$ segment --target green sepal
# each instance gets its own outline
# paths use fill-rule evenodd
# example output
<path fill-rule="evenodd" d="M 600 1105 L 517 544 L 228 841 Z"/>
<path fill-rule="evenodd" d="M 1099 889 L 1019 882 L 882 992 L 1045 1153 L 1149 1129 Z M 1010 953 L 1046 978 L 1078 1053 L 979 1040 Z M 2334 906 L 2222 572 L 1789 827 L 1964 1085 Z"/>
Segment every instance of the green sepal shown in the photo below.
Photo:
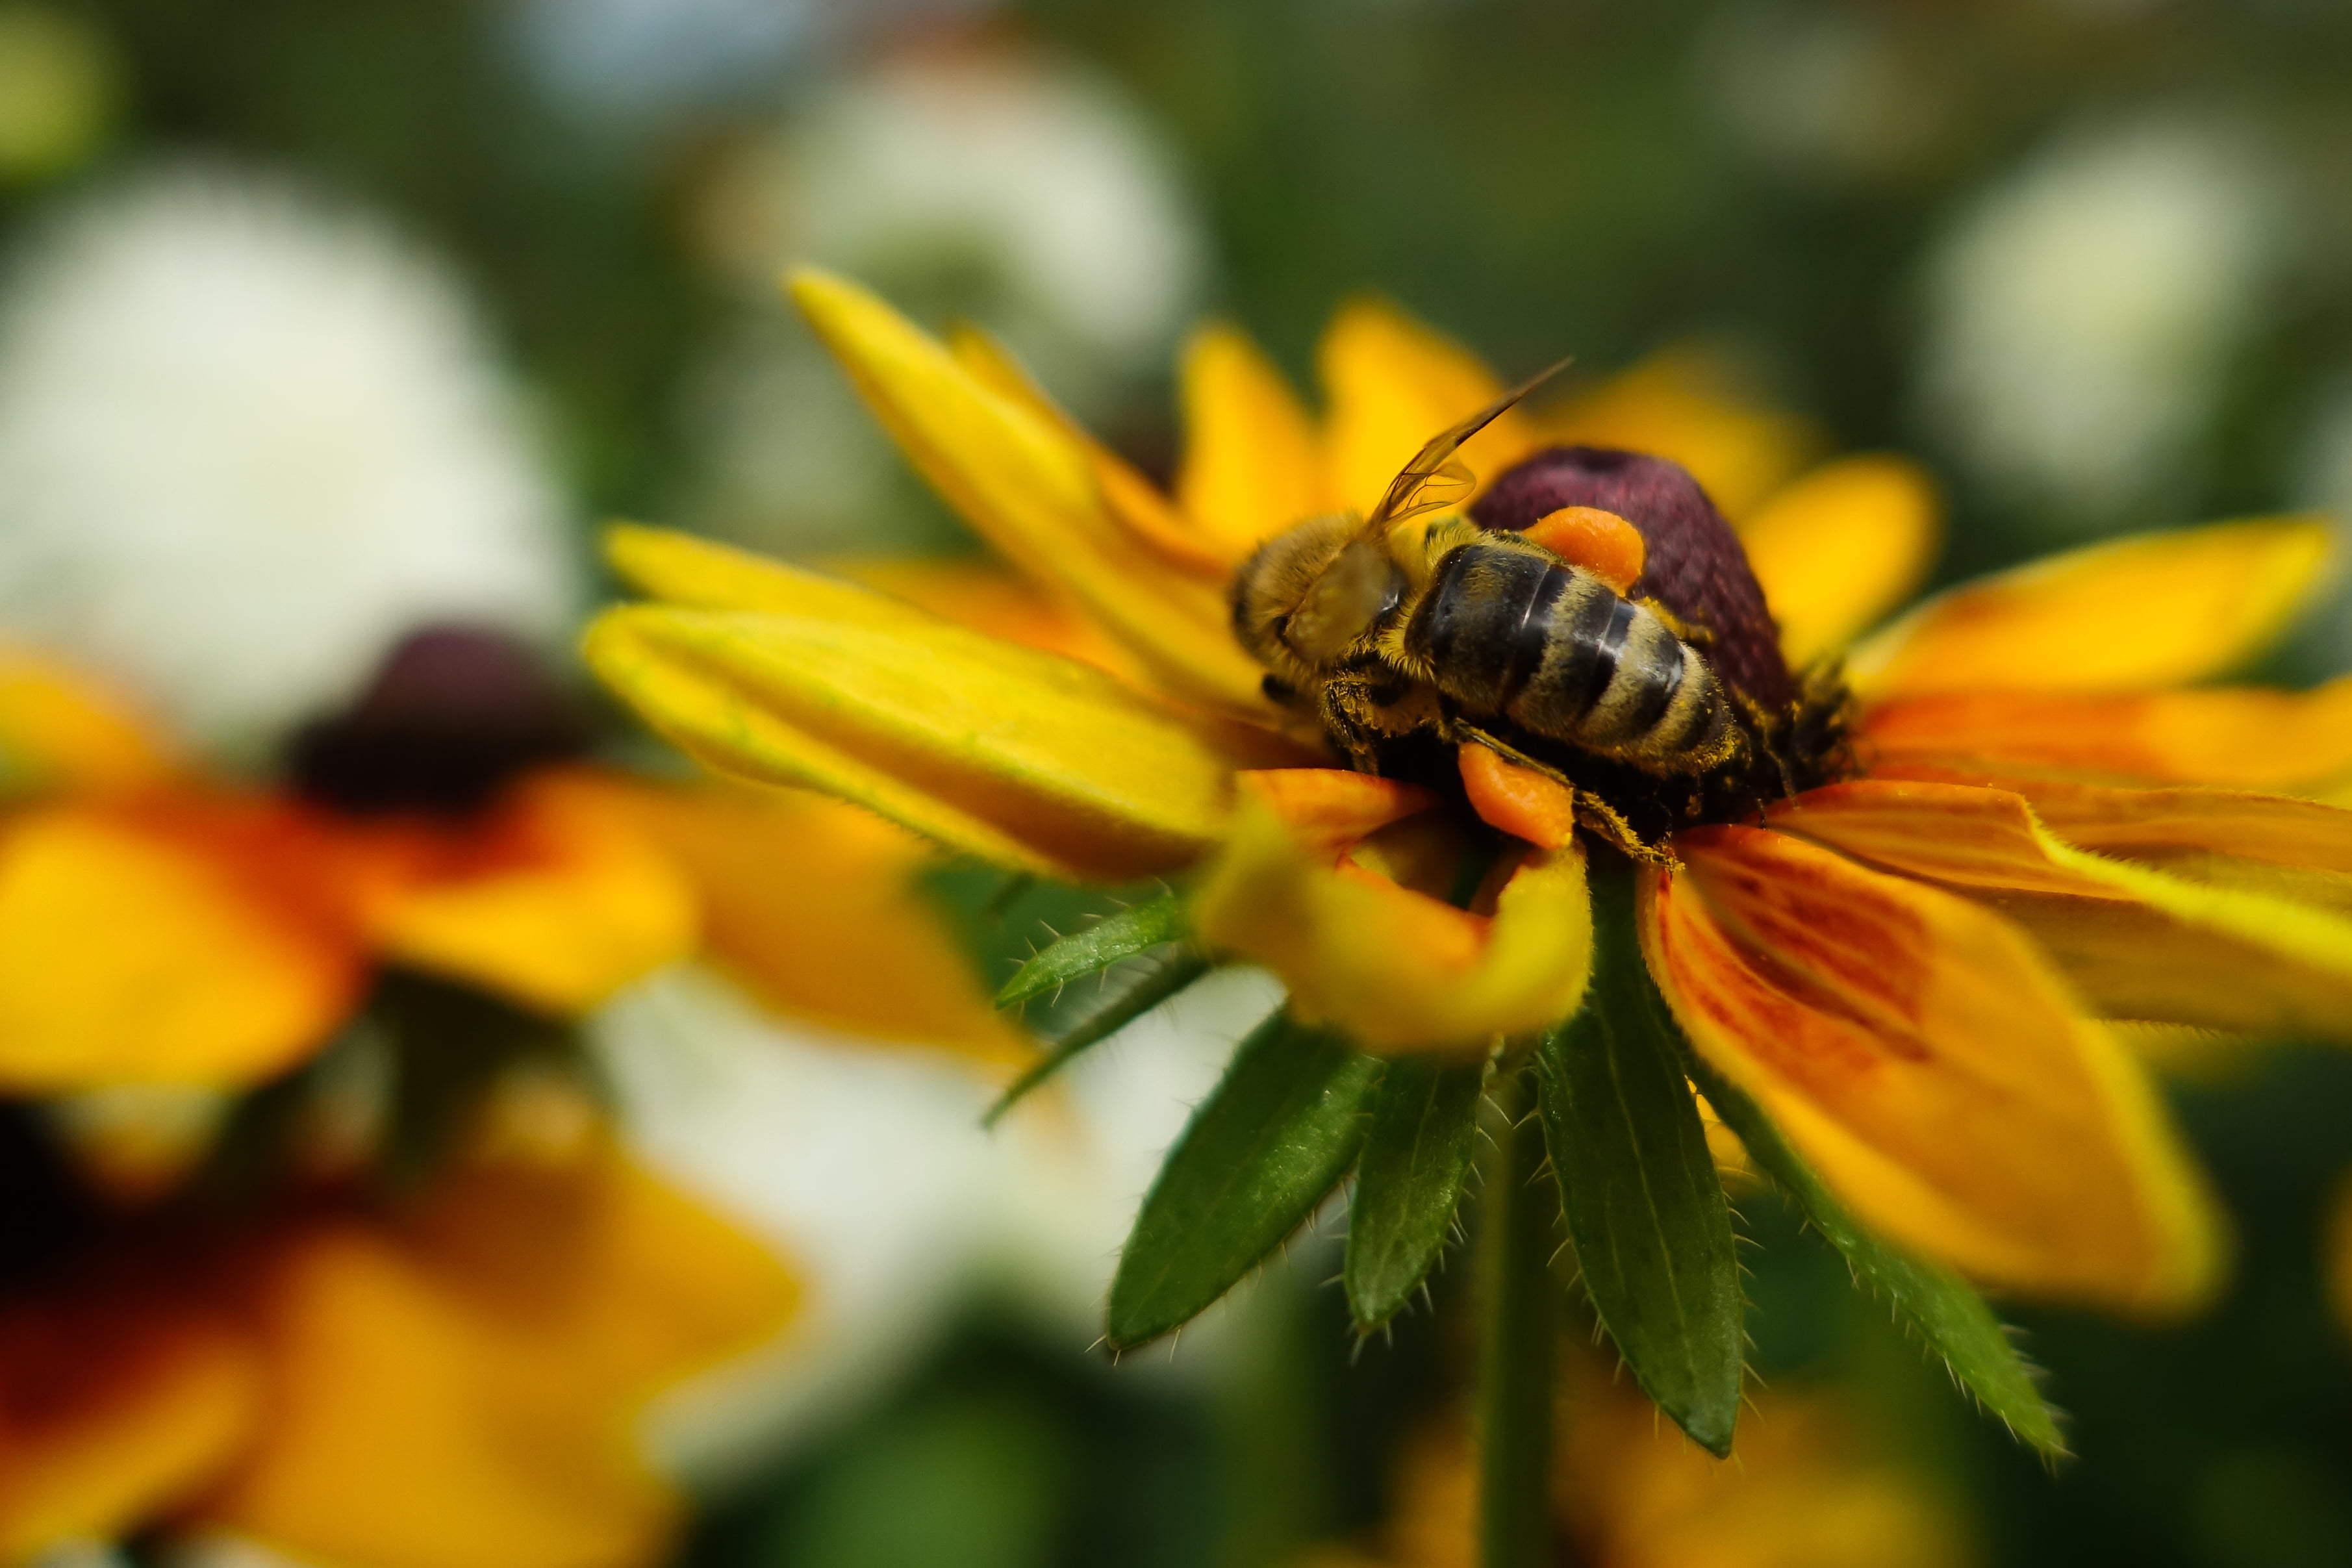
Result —
<path fill-rule="evenodd" d="M 1378 1327 L 1402 1308 L 1426 1275 L 1447 1240 L 1473 1159 L 1476 1121 L 1486 1064 L 1404 1055 L 1391 1060 L 1370 1099 L 1370 1116 L 1350 1207 L 1343 1279 L 1350 1311 L 1360 1331 Z"/>
<path fill-rule="evenodd" d="M 1887 1299 L 1901 1320 L 1916 1330 L 1983 1408 L 2048 1460 L 2067 1453 L 2057 1414 L 2041 1395 L 2033 1373 L 1982 1297 L 1950 1272 L 1897 1251 L 1868 1232 L 1836 1198 L 1758 1104 L 1685 1046 L 1685 1068 L 1720 1119 L 1738 1135 L 1751 1158 L 1790 1194 L 1812 1226 L 1845 1258 L 1858 1283 L 1866 1283 Z"/>
<path fill-rule="evenodd" d="M 1110 1288 L 1107 1338 L 1115 1349 L 1130 1348 L 1172 1331 L 1211 1305 L 1306 1220 L 1345 1174 L 1364 1138 L 1364 1109 L 1383 1064 L 1349 1047 L 1340 1035 L 1296 1025 L 1284 1011 L 1269 1018 L 1241 1043 L 1222 1081 L 1194 1113 L 1145 1198 Z"/>
<path fill-rule="evenodd" d="M 1056 940 L 1027 959 L 997 994 L 994 1005 L 1003 1008 L 1023 1003 L 1165 944 L 1191 936 L 1190 918 L 1182 900 L 1171 893 L 1109 915 L 1087 929 Z"/>
<path fill-rule="evenodd" d="M 982 1126 L 992 1126 L 1029 1093 L 1066 1067 L 1076 1058 L 1204 977 L 1213 966 L 1209 958 L 1188 946 L 1147 958 L 1139 972 L 1109 993 L 1100 1004 L 1045 1043 L 1045 1054 L 1014 1079 L 983 1116 Z"/>
<path fill-rule="evenodd" d="M 1595 866 L 1593 976 L 1582 1010 L 1544 1036 L 1538 1051 L 1541 1106 L 1548 1144 L 1585 1287 L 1602 1322 L 1643 1391 L 1697 1443 L 1721 1458 L 1730 1450 L 1744 1377 L 1743 1308 L 1730 1213 L 1682 1062 L 1679 1037 L 1643 962 L 1633 922 L 1631 873 Z"/>

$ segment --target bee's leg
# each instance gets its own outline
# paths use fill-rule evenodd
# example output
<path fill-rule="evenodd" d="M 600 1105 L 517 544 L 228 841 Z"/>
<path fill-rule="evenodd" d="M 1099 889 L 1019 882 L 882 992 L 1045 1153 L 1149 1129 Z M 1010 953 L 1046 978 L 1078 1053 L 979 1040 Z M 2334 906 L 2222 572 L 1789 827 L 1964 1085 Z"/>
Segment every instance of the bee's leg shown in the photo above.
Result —
<path fill-rule="evenodd" d="M 1569 789 L 1573 795 L 1578 824 L 1636 861 L 1666 868 L 1678 864 L 1669 849 L 1643 838 L 1623 816 L 1591 791 L 1580 787 L 1559 769 L 1533 757 L 1494 734 L 1449 713 L 1440 731 L 1450 743 L 1484 745 L 1512 763 L 1543 774 Z"/>
<path fill-rule="evenodd" d="M 1378 773 L 1377 744 L 1380 733 L 1370 682 L 1360 677 L 1342 675 L 1325 681 L 1318 695 L 1318 712 L 1328 737 L 1346 754 L 1351 767 L 1360 772 Z"/>

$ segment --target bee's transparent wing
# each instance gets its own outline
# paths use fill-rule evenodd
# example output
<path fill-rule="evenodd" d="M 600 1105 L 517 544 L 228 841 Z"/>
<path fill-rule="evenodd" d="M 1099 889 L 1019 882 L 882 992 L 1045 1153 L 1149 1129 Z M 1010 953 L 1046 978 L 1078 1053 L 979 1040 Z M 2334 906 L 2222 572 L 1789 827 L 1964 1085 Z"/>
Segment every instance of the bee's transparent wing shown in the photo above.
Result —
<path fill-rule="evenodd" d="M 1475 489 L 1475 475 L 1454 456 L 1460 447 L 1572 361 L 1564 358 L 1515 387 L 1491 404 L 1430 439 L 1397 476 L 1365 522 L 1367 536 L 1397 521 L 1457 502 Z"/>

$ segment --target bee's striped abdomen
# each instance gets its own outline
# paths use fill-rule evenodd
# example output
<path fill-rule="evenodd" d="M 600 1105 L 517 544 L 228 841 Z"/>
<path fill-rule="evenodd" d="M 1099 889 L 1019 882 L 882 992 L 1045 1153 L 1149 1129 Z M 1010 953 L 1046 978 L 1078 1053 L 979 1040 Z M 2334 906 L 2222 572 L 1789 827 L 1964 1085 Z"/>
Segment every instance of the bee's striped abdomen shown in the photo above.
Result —
<path fill-rule="evenodd" d="M 1728 703 L 1703 657 L 1686 647 L 1657 614 L 1618 595 L 1598 576 L 1531 550 L 1475 543 L 1457 548 L 1442 562 L 1405 637 L 1409 649 L 1430 664 L 1438 689 L 1467 709 L 1506 717 L 1528 731 L 1619 757 L 1662 773 L 1697 771 L 1717 761 L 1730 720 Z"/>

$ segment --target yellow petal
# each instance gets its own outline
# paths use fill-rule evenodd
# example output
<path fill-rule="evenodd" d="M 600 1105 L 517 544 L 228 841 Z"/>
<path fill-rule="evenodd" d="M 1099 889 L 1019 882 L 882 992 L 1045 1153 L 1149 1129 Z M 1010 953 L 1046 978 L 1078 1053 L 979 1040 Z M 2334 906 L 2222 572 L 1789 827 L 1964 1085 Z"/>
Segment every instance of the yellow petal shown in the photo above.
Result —
<path fill-rule="evenodd" d="M 2352 868 L 2352 813 L 2305 802 L 2227 796 L 2165 807 L 2163 792 L 2095 791 L 2104 800 L 2048 825 L 2014 792 L 1946 782 L 1873 779 L 1811 791 L 1771 817 L 1775 826 L 1990 903 L 2035 935 L 2098 1010 L 2111 1016 L 2262 1035 L 2315 1034 L 2352 1039 L 2352 913 L 2297 897 L 2287 879 L 2267 889 L 2251 874 L 2236 883 L 2116 858 L 2123 852 L 2195 847 L 2210 856 L 2224 848 L 2339 878 L 2343 904 L 2352 904 L 2352 881 L 2335 867 Z"/>
<path fill-rule="evenodd" d="M 1912 595 L 1930 568 L 1941 534 L 1940 505 L 1931 479 L 1918 465 L 1899 457 L 1864 454 L 1828 463 L 1778 491 L 1738 531 L 1780 630 L 1782 651 L 1792 667 L 1801 668 L 1838 649 Z"/>
<path fill-rule="evenodd" d="M 324 1044 L 355 1000 L 362 974 L 358 943 L 308 880 L 322 847 L 298 823 L 262 808 L 190 803 L 176 805 L 59 806 L 20 814 L 0 834 L 0 1082 L 15 1092 L 51 1092 L 131 1081 L 236 1085 L 271 1075 Z"/>
<path fill-rule="evenodd" d="M 1694 1046 L 1766 1108 L 1848 1204 L 1894 1239 L 2002 1287 L 2145 1312 L 2185 1310 L 2214 1286 L 2221 1252 L 2206 1195 L 2141 1073 L 2105 1029 L 2085 1017 L 2067 987 L 2021 931 L 1976 904 L 1917 882 L 1869 870 L 1783 832 L 1717 826 L 1677 835 L 1684 869 L 1649 879 L 1643 933 L 1650 965 Z"/>
<path fill-rule="evenodd" d="M 609 527 L 603 537 L 607 559 L 623 580 L 656 599 L 690 607 L 813 616 L 884 626 L 927 623 L 934 617 L 919 608 L 837 577 L 795 566 L 683 532 L 624 523 Z"/>
<path fill-rule="evenodd" d="M 693 891 L 681 872 L 620 814 L 558 774 L 529 779 L 485 819 L 457 826 L 403 823 L 353 829 L 351 895 L 361 925 L 381 953 L 417 967 L 468 980 L 540 1011 L 568 1015 L 584 1012 L 656 968 L 688 955 L 694 948 L 698 917 Z"/>
<path fill-rule="evenodd" d="M 204 1488 L 235 1458 L 265 1412 L 262 1369 L 253 1346 L 229 1323 L 173 1299 L 187 1284 L 178 1279 L 70 1291 L 19 1302 L 0 1314 L 0 1561 L 16 1564 L 40 1559 L 50 1549 L 122 1538 L 163 1518 Z"/>
<path fill-rule="evenodd" d="M 0 646 L 0 785 L 13 792 L 50 787 L 99 791 L 122 790 L 157 784 L 173 771 L 166 748 L 121 696 L 31 651 Z"/>
<path fill-rule="evenodd" d="M 1775 489 L 1793 477 L 1822 446 L 1821 434 L 1811 423 L 1754 405 L 1730 389 L 1734 378 L 1721 362 L 1703 349 L 1684 346 L 1654 355 L 1541 419 L 1548 440 L 1637 450 L 1673 459 L 1689 470 L 1728 517 L 1743 520 Z"/>
<path fill-rule="evenodd" d="M 1885 702 L 1867 714 L 1864 733 L 1875 754 L 1895 763 L 1936 763 L 1998 771 L 2059 770 L 2087 776 L 2242 789 L 2317 793 L 2352 777 L 2352 676 L 2305 692 L 2232 688 L 2116 696 L 2000 692 L 1928 695 Z"/>
<path fill-rule="evenodd" d="M 917 468 L 983 537 L 1029 576 L 1066 593 L 1141 662 L 1165 689 L 1238 712 L 1262 710 L 1261 671 L 1244 654 L 1231 633 L 1223 584 L 1181 571 L 1128 529 L 1107 501 L 1090 455 L 1030 408 L 992 390 L 934 340 L 866 291 L 824 274 L 803 270 L 791 280 L 792 296 Z"/>
<path fill-rule="evenodd" d="M 1074 614 L 1031 582 L 993 563 L 978 559 L 892 557 L 836 559 L 828 565 L 856 583 L 925 611 L 934 616 L 1006 641 L 1063 654 L 1141 685 L 1143 674 L 1128 654 L 1090 622 Z"/>
<path fill-rule="evenodd" d="M 1310 418 L 1281 373 L 1239 328 L 1217 321 L 1195 331 L 1185 348 L 1181 373 L 1185 447 L 1176 488 L 1181 503 L 1201 534 L 1236 563 L 1266 538 L 1332 508 Z"/>
<path fill-rule="evenodd" d="M 1485 1050 L 1493 1036 L 1540 1029 L 1568 1016 L 1581 997 L 1590 975 L 1591 928 L 1581 848 L 1573 844 L 1532 858 L 1505 886 L 1490 921 L 1356 868 L 1337 868 L 1299 842 L 1268 804 L 1245 796 L 1231 842 L 1211 868 L 1193 899 L 1197 927 L 1209 943 L 1271 968 L 1289 985 L 1293 1008 L 1308 1021 L 1337 1023 L 1367 1048 Z"/>
<path fill-rule="evenodd" d="M 601 676 L 672 741 L 718 770 L 760 782 L 808 787 L 860 804 L 937 842 L 1009 868 L 1085 879 L 1122 880 L 1171 869 L 1201 858 L 1223 834 L 1231 766 L 1181 721 L 1092 668 L 938 623 L 894 629 L 838 620 L 634 607 L 607 612 L 590 630 L 585 653 Z"/>
<path fill-rule="evenodd" d="M 614 809 L 624 812 L 691 877 L 703 910 L 705 953 L 776 1010 L 861 1037 L 957 1047 L 994 1060 L 1024 1059 L 1033 1053 L 1026 1040 L 993 1008 L 965 951 L 914 881 L 937 858 L 935 850 L 903 829 L 856 806 L 799 793 L 665 788 L 614 780 L 601 784 Z"/>
<path fill-rule="evenodd" d="M 659 1559 L 678 1516 L 678 1500 L 642 1462 L 635 1426 L 647 1402 L 667 1386 L 773 1333 L 794 1307 L 794 1284 L 772 1256 L 719 1219 L 618 1158 L 596 1158 L 584 1172 L 479 1174 L 458 1182 L 415 1230 L 396 1232 L 348 1222 L 314 1227 L 288 1247 L 259 1288 L 257 1309 L 276 1373 L 271 1418 L 251 1458 L 201 1513 L 199 1521 L 246 1534 L 302 1559 L 371 1568 L 628 1568 Z"/>
<path fill-rule="evenodd" d="M 2210 679 L 2247 662 L 2284 631 L 2321 578 L 2334 549 L 2333 529 L 2322 520 L 2290 518 L 2227 523 L 2089 546 L 1957 588 L 1930 600 L 1855 649 L 1848 666 L 1857 690 L 1871 699 L 1985 689 L 2093 693 L 2147 690 Z"/>
<path fill-rule="evenodd" d="M 1009 349 L 976 327 L 961 323 L 949 332 L 949 348 L 953 357 L 984 386 L 1033 415 L 1085 456 L 1092 469 L 1099 499 L 1108 512 L 1128 532 L 1158 552 L 1165 563 L 1223 588 L 1236 560 L 1202 537 L 1177 506 L 1129 463 L 1092 437 L 1037 385 Z"/>
<path fill-rule="evenodd" d="M 1496 398 L 1503 389 L 1475 356 L 1379 299 L 1358 299 L 1340 308 L 1318 345 L 1318 369 L 1328 401 L 1327 460 L 1333 499 L 1348 509 L 1369 514 L 1400 471 L 1432 437 Z M 1463 446 L 1457 456 L 1486 481 L 1539 444 L 1526 416 L 1513 409 Z"/>

